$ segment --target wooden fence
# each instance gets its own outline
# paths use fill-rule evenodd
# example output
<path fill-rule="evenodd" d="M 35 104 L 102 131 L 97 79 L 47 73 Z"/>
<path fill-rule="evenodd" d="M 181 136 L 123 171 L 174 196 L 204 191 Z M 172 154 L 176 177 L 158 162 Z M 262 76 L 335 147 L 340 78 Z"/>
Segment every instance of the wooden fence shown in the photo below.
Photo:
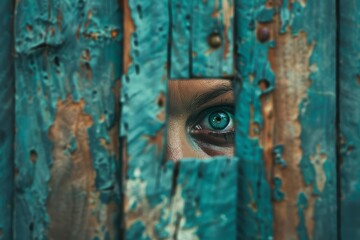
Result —
<path fill-rule="evenodd" d="M 0 43 L 0 239 L 122 239 L 126 240 L 173 239 L 183 240 L 282 239 L 360 239 L 360 138 L 360 28 L 360 0 L 338 0 L 281 0 L 100 0 L 1 0 Z M 185 159 L 175 163 L 164 158 L 167 111 L 167 81 L 171 78 L 232 78 L 236 89 L 236 126 L 235 157 L 218 157 L 207 160 Z"/>

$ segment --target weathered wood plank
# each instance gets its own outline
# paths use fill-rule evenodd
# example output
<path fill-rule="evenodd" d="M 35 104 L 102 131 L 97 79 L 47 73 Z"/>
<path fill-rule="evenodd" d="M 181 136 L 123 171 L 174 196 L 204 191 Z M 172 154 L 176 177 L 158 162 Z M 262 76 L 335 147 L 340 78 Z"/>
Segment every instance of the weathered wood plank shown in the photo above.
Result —
<path fill-rule="evenodd" d="M 171 0 L 170 3 L 171 26 L 170 53 L 169 65 L 170 67 L 170 78 L 175 79 L 181 79 L 189 78 L 191 75 L 191 29 L 192 7 L 192 0 Z"/>
<path fill-rule="evenodd" d="M 196 0 L 177 1 L 171 1 L 171 48 L 170 78 L 215 78 L 233 76 L 234 72 L 234 0 L 212 0 L 208 1 Z"/>
<path fill-rule="evenodd" d="M 269 168 L 265 158 L 262 134 L 265 125 L 262 113 L 262 108 L 261 95 L 265 94 L 272 91 L 274 87 L 274 75 L 267 57 L 271 42 L 262 43 L 257 40 L 256 27 L 257 15 L 261 13 L 269 15 L 263 17 L 262 21 L 271 21 L 273 15 L 272 11 L 265 8 L 265 1 L 261 0 L 253 1 L 240 0 L 236 2 L 235 10 L 236 26 L 236 45 L 237 51 L 236 68 L 241 82 L 235 82 L 236 89 L 235 93 L 236 97 L 236 121 L 235 154 L 239 159 L 239 177 L 238 186 L 239 190 L 238 215 L 238 239 L 270 239 L 273 235 L 273 217 L 271 201 L 271 190 L 269 178 Z M 264 91 L 258 86 L 263 84 L 262 79 L 266 79 L 270 87 Z"/>
<path fill-rule="evenodd" d="M 233 240 L 237 239 L 236 218 L 237 220 L 237 197 L 238 189 L 237 185 L 238 177 L 238 160 L 225 157 L 216 157 L 208 160 L 192 159 L 186 160 L 186 159 L 179 161 L 179 168 L 176 183 L 170 209 L 174 226 L 176 227 L 173 239 L 189 239 L 216 240 L 224 238 L 227 240 Z"/>
<path fill-rule="evenodd" d="M 336 83 L 335 74 L 335 30 L 336 25 L 334 0 L 320 2 L 316 1 L 275 3 L 268 1 L 239 1 L 237 14 L 241 18 L 240 25 L 237 29 L 240 59 L 238 63 L 238 70 L 243 81 L 238 101 L 238 129 L 237 154 L 240 158 L 244 181 L 239 187 L 244 195 L 240 197 L 240 222 L 245 222 L 240 230 L 240 239 L 246 239 L 272 237 L 276 239 L 333 239 L 337 237 L 336 192 L 336 178 L 335 121 L 336 117 L 335 90 Z M 269 212 L 271 200 L 273 208 L 273 223 Z M 273 191 L 270 196 L 268 187 Z"/>
<path fill-rule="evenodd" d="M 119 234 L 120 192 L 116 174 L 118 167 L 118 129 L 117 125 L 119 113 L 118 96 L 122 62 L 121 53 L 121 13 L 118 2 L 114 0 L 97 1 L 47 0 L 35 1 L 25 0 L 17 2 L 15 32 L 16 64 L 16 157 L 16 188 L 14 226 L 16 239 L 69 239 L 118 238 Z"/>
<path fill-rule="evenodd" d="M 234 72 L 234 23 L 234 0 L 211 0 L 207 1 L 199 0 L 193 0 L 192 5 L 193 10 L 191 20 L 191 61 L 192 77 L 203 77 L 216 78 L 229 76 L 233 76 Z"/>
<path fill-rule="evenodd" d="M 14 89 L 15 83 L 13 57 L 13 29 L 12 20 L 14 9 L 13 1 L 9 0 L 0 1 L 0 13 L 1 17 L 0 26 L 0 41 L 2 45 L 0 49 L 0 121 L 0 217 L 0 239 L 6 240 L 8 239 L 12 239 L 12 219 L 13 203 L 14 181 L 14 163 L 13 159 L 14 149 L 14 136 L 15 132 L 14 119 Z"/>
<path fill-rule="evenodd" d="M 124 16 L 124 75 L 122 79 L 121 98 L 121 132 L 123 156 L 122 160 L 126 176 L 124 190 L 124 239 L 155 239 L 156 233 L 154 228 L 157 221 L 162 215 L 161 209 L 169 198 L 172 187 L 166 184 L 160 186 L 159 181 L 161 176 L 163 159 L 165 124 L 165 113 L 167 90 L 167 78 L 168 74 L 167 65 L 168 50 L 166 46 L 168 42 L 169 21 L 168 0 L 157 1 L 155 5 L 152 1 L 133 0 L 123 0 Z M 172 182 L 168 178 L 165 183 Z M 165 177 L 172 177 L 165 174 Z"/>
<path fill-rule="evenodd" d="M 283 2 L 279 7 L 279 20 L 274 27 L 281 31 L 275 34 L 276 47 L 272 50 L 269 56 L 274 71 L 276 75 L 276 87 L 274 95 L 274 108 L 276 122 L 274 126 L 274 146 L 283 146 L 283 153 L 278 155 L 287 163 L 286 167 L 275 165 L 273 178 L 281 180 L 282 185 L 277 189 L 284 194 L 284 199 L 274 202 L 275 222 L 275 239 L 287 239 L 291 236 L 296 236 L 300 239 L 333 239 L 337 238 L 336 141 L 335 123 L 336 117 L 336 36 L 335 0 L 329 0 L 320 2 L 311 0 L 304 3 L 289 3 Z"/>
<path fill-rule="evenodd" d="M 360 22 L 360 1 L 341 0 L 340 3 L 340 43 L 339 48 L 340 56 L 339 81 L 340 89 L 339 94 L 340 132 L 341 180 L 341 216 L 339 220 L 341 228 L 341 239 L 360 239 L 360 230 L 359 226 L 360 218 L 360 130 L 360 98 L 360 61 L 359 57 L 360 49 L 360 45 L 358 40 L 360 36 L 359 26 Z"/>

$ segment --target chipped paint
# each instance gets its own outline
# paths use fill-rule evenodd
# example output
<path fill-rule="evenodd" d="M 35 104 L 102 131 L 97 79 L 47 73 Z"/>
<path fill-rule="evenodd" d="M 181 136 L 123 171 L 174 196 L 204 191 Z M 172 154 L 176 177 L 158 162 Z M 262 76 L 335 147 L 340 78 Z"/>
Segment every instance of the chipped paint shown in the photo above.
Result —
<path fill-rule="evenodd" d="M 156 232 L 157 219 L 162 219 L 162 210 L 170 199 L 171 187 L 164 184 L 172 182 L 172 166 L 165 167 L 168 171 L 162 175 L 164 140 L 165 114 L 165 104 L 158 103 L 165 103 L 167 95 L 167 60 L 168 54 L 166 46 L 168 42 L 168 2 L 164 0 L 155 4 L 143 1 L 138 0 L 134 1 L 123 1 L 125 27 L 129 24 L 134 27 L 124 35 L 124 64 L 125 73 L 122 79 L 121 100 L 122 106 L 120 135 L 123 140 L 123 160 L 126 172 L 124 186 L 124 204 L 123 208 L 124 214 L 124 239 L 155 239 L 159 236 L 167 235 L 167 233 Z M 133 185 L 142 186 L 142 191 L 132 191 Z M 161 178 L 165 178 L 164 183 L 158 184 Z"/>
<path fill-rule="evenodd" d="M 335 121 L 335 66 L 335 36 L 330 26 L 335 27 L 335 19 L 331 17 L 321 19 L 318 14 L 328 16 L 326 8 L 331 8 L 329 3 L 320 6 L 312 1 L 307 1 L 306 4 L 284 1 L 280 7 L 279 18 L 275 18 L 275 28 L 281 30 L 275 38 L 275 46 L 270 52 L 269 59 L 271 59 L 272 67 L 276 75 L 275 102 L 276 113 L 275 144 L 283 146 L 282 156 L 286 163 L 286 169 L 280 166 L 274 168 L 274 174 L 282 179 L 282 189 L 285 194 L 285 201 L 274 203 L 275 221 L 275 239 L 285 239 L 296 234 L 291 230 L 298 226 L 302 226 L 302 231 L 297 233 L 299 239 L 326 239 L 336 235 L 336 189 L 333 185 L 336 179 L 335 144 L 335 138 L 333 125 Z M 306 207 L 300 211 L 294 208 L 294 204 L 297 200 L 300 191 L 306 198 Z M 328 223 L 332 225 L 333 234 L 328 231 L 329 227 L 321 223 L 322 215 L 333 220 Z M 322 156 L 316 157 L 317 147 L 319 141 L 322 147 L 321 152 Z M 327 35 L 322 34 L 318 29 L 321 24 L 326 31 Z M 308 23 L 302 19 L 317 19 L 316 24 L 312 20 Z M 315 8 L 324 10 L 315 12 Z M 327 76 L 326 81 L 323 76 Z"/>
<path fill-rule="evenodd" d="M 238 201 L 238 218 L 237 216 L 238 239 L 271 239 L 273 235 L 273 221 L 271 201 L 272 197 L 271 184 L 268 180 L 269 175 L 266 171 L 269 165 L 264 163 L 264 151 L 261 144 L 265 144 L 266 148 L 266 157 L 272 152 L 271 146 L 273 144 L 267 140 L 267 134 L 271 134 L 272 130 L 271 124 L 272 120 L 272 103 L 271 92 L 274 88 L 274 75 L 267 57 L 271 41 L 267 42 L 261 42 L 257 39 L 256 28 L 256 19 L 264 10 L 263 5 L 266 1 L 244 1 L 235 1 L 235 16 L 237 22 L 235 31 L 237 35 L 235 36 L 237 53 L 236 68 L 240 81 L 235 81 L 236 99 L 236 123 L 235 154 L 239 159 L 239 177 L 238 186 L 239 190 Z M 264 80 L 266 80 L 266 87 L 263 87 Z M 267 116 L 263 119 L 263 113 Z M 264 102 L 264 108 L 261 106 Z M 263 130 L 266 125 L 266 131 Z"/>
<path fill-rule="evenodd" d="M 310 157 L 310 160 L 315 170 L 315 174 L 316 178 L 315 180 L 317 189 L 321 192 L 323 191 L 326 183 L 326 177 L 325 173 L 324 164 L 326 162 L 327 158 L 326 154 L 322 153 L 321 151 L 321 147 L 319 144 L 316 149 L 316 153 Z"/>
<path fill-rule="evenodd" d="M 233 41 L 234 33 L 234 0 L 212 0 L 208 1 L 196 0 L 176 1 L 170 2 L 171 16 L 171 50 L 170 77 L 176 79 L 182 78 L 201 77 L 215 78 L 233 76 L 234 72 L 234 45 Z M 219 37 L 221 42 L 219 47 L 215 48 L 211 47 L 209 41 L 210 36 L 215 34 Z"/>
<path fill-rule="evenodd" d="M 119 171 L 118 148 L 113 132 L 118 121 L 116 114 L 118 107 L 113 90 L 119 92 L 118 80 L 121 74 L 121 34 L 114 35 L 114 31 L 121 33 L 121 13 L 117 1 L 111 0 L 96 2 L 53 1 L 49 2 L 42 1 L 36 2 L 25 0 L 17 2 L 15 23 L 16 77 L 16 125 L 18 126 L 15 139 L 16 149 L 15 163 L 18 170 L 16 178 L 15 213 L 14 217 L 15 237 L 21 239 L 46 239 L 55 235 L 71 239 L 84 238 L 115 238 L 119 237 L 120 191 L 116 171 Z"/>
<path fill-rule="evenodd" d="M 303 238 L 300 232 L 295 232 L 296 227 L 302 225 L 310 239 L 325 239 L 336 235 L 336 190 L 334 186 L 336 178 L 335 143 L 334 127 L 335 117 L 335 37 L 334 33 L 335 17 L 326 13 L 334 8 L 335 1 L 317 3 L 313 1 L 300 2 L 286 1 L 279 2 L 267 1 L 256 1 L 251 3 L 239 1 L 236 14 L 241 20 L 236 32 L 239 59 L 237 68 L 243 83 L 239 89 L 237 113 L 237 130 L 236 153 L 243 162 L 241 172 L 247 185 L 240 200 L 240 219 L 245 226 L 240 228 L 240 238 L 272 237 L 276 239 Z M 257 181 L 262 182 L 272 174 L 272 180 L 262 184 L 263 188 L 250 187 L 252 182 L 257 183 L 250 173 L 250 158 L 258 167 Z M 273 199 L 282 201 L 273 202 L 274 224 L 274 235 L 271 231 L 272 225 L 271 217 L 265 218 L 266 209 L 270 209 L 271 199 L 268 193 L 268 183 L 273 189 Z M 301 211 L 302 217 L 295 206 L 300 192 L 307 196 L 306 208 Z M 317 163 L 315 138 L 321 145 L 321 154 L 328 156 Z M 325 216 L 333 220 L 329 223 L 334 232 L 330 233 L 320 219 Z M 259 124 L 259 134 L 248 133 L 250 119 L 252 126 Z M 252 218 L 248 216 L 259 216 L 267 220 L 259 223 L 255 220 L 250 224 Z M 258 192 L 262 192 L 262 199 L 254 199 Z M 270 226 L 267 228 L 256 227 L 252 226 Z M 274 120 L 268 118 L 274 113 Z M 257 206 L 256 211 L 252 210 L 253 205 Z M 245 211 L 247 218 L 241 218 Z M 268 177 L 263 173 L 265 167 Z M 250 199 L 254 204 L 249 204 Z"/>

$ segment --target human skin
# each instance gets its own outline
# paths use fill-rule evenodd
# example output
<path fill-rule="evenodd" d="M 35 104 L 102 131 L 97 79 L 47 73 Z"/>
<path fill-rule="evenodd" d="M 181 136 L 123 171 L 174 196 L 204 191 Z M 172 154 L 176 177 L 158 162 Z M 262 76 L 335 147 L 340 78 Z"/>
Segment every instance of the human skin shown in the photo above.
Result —
<path fill-rule="evenodd" d="M 167 159 L 175 161 L 184 158 L 192 157 L 202 159 L 208 158 L 219 155 L 232 156 L 234 151 L 233 145 L 234 139 L 234 97 L 232 88 L 232 84 L 230 80 L 213 79 L 209 80 L 170 80 L 168 85 L 169 89 L 169 104 L 168 108 L 169 114 L 167 132 Z"/>

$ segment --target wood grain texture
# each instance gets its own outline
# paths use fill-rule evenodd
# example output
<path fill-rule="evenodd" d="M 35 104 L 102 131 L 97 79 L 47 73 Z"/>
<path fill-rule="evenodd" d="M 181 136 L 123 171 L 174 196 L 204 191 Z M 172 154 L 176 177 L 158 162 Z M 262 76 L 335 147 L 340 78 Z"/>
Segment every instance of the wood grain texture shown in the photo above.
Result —
<path fill-rule="evenodd" d="M 229 76 L 233 76 L 234 72 L 234 57 L 233 53 L 234 47 L 234 0 L 211 0 L 207 1 L 199 0 L 193 0 L 192 5 L 193 13 L 192 11 L 191 26 L 191 65 L 192 73 L 191 77 L 214 78 L 219 78 Z M 221 45 L 217 47 L 212 46 L 211 39 L 214 34 L 219 36 L 221 40 Z"/>
<path fill-rule="evenodd" d="M 360 45 L 357 39 L 360 35 L 359 27 L 360 19 L 360 1 L 341 0 L 340 3 L 340 34 L 339 51 L 340 55 L 339 82 L 340 87 L 339 96 L 340 130 L 341 184 L 341 218 L 339 219 L 341 228 L 341 239 L 360 239 L 360 230 L 359 226 L 360 218 L 360 151 L 359 145 L 360 141 L 360 116 L 359 101 L 360 87 L 360 59 L 359 61 Z"/>
<path fill-rule="evenodd" d="M 171 0 L 170 3 L 171 26 L 170 53 L 170 78 L 175 79 L 183 79 L 188 78 L 192 75 L 191 68 L 191 34 L 192 30 L 191 28 L 192 24 L 191 23 L 193 15 L 192 5 L 193 1 L 191 0 Z"/>
<path fill-rule="evenodd" d="M 119 237 L 120 189 L 116 172 L 119 172 L 118 150 L 119 82 L 122 71 L 121 44 L 122 27 L 121 22 L 121 10 L 116 0 L 95 1 L 31 1 L 17 1 L 15 30 L 16 66 L 16 154 L 15 158 L 16 168 L 16 187 L 14 224 L 15 239 L 115 239 Z"/>
<path fill-rule="evenodd" d="M 159 186 L 158 182 L 162 171 L 165 125 L 165 113 L 167 90 L 167 61 L 168 53 L 167 48 L 169 24 L 168 0 L 160 0 L 155 4 L 149 1 L 133 0 L 123 0 L 124 14 L 124 75 L 122 79 L 121 98 L 121 129 L 123 165 L 126 178 L 124 184 L 124 234 L 123 239 L 147 239 L 147 237 L 154 239 L 154 229 L 148 225 L 153 226 L 161 214 L 161 209 L 164 204 L 163 199 L 169 202 L 170 186 Z"/>
<path fill-rule="evenodd" d="M 171 8 L 171 36 L 170 51 L 171 60 L 170 77 L 175 79 L 182 78 L 218 78 L 232 76 L 234 75 L 234 0 L 212 0 L 208 1 L 196 0 L 177 1 L 171 1 L 170 10 Z M 211 44 L 211 36 L 215 35 L 219 41 L 219 45 L 215 47 Z"/>
<path fill-rule="evenodd" d="M 257 40 L 256 26 L 258 13 L 265 13 L 269 16 L 261 21 L 271 21 L 273 15 L 271 10 L 268 10 L 265 6 L 265 2 L 261 0 L 255 1 L 236 1 L 235 9 L 236 27 L 236 46 L 237 52 L 236 69 L 239 75 L 235 83 L 236 107 L 235 118 L 236 122 L 235 154 L 239 159 L 239 177 L 238 186 L 239 190 L 238 201 L 238 239 L 271 239 L 273 236 L 273 211 L 271 203 L 271 183 L 269 173 L 269 163 L 265 161 L 265 151 L 262 138 L 267 135 L 262 132 L 266 125 L 262 115 L 262 104 L 261 97 L 269 93 L 274 89 L 275 77 L 267 58 L 269 49 L 272 46 L 271 41 L 263 43 Z M 266 79 L 265 83 L 262 81 Z"/>
<path fill-rule="evenodd" d="M 14 151 L 14 136 L 15 132 L 14 113 L 14 90 L 15 82 L 13 58 L 13 33 L 12 20 L 14 9 L 13 10 L 14 5 L 12 1 L 8 0 L 0 1 L 0 13 L 1 17 L 0 26 L 0 41 L 2 45 L 0 49 L 0 121 L 0 201 L 0 239 L 5 240 L 12 239 L 12 219 L 13 203 L 14 181 L 14 163 L 13 159 Z"/>
<path fill-rule="evenodd" d="M 238 127 L 237 154 L 240 158 L 241 173 L 245 182 L 240 184 L 240 218 L 240 222 L 246 222 L 240 230 L 240 239 L 263 239 L 270 237 L 277 239 L 335 239 L 337 235 L 336 180 L 336 137 L 335 133 L 336 103 L 335 52 L 336 46 L 334 29 L 336 25 L 335 12 L 335 2 L 331 0 L 320 2 L 315 1 L 297 2 L 258 1 L 252 2 L 239 1 L 236 12 L 241 19 L 237 31 L 239 55 L 238 68 L 242 82 L 238 98 Z M 271 207 L 273 216 L 271 219 Z"/>

